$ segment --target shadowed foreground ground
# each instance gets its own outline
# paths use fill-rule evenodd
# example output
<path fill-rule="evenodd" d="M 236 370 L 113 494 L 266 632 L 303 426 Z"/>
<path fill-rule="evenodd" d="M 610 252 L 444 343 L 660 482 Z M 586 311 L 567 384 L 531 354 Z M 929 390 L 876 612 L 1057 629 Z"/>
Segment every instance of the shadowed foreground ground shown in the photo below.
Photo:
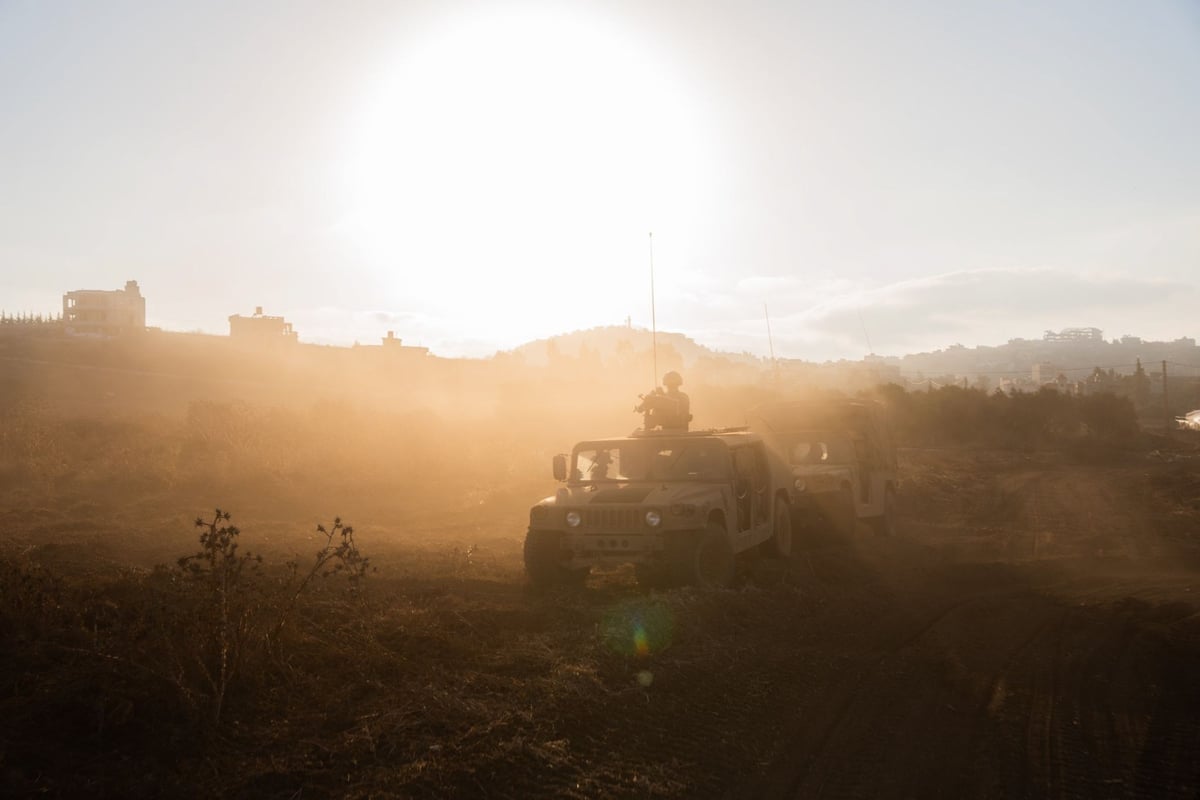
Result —
<path fill-rule="evenodd" d="M 68 625 L 40 606 L 42 623 L 3 631 L 18 646 L 0 657 L 0 789 L 11 795 L 306 797 L 466 796 L 1067 797 L 1195 796 L 1200 790 L 1200 627 L 1195 596 L 1200 590 L 1199 461 L 1130 455 L 1086 460 L 1060 455 L 921 450 L 904 452 L 903 535 L 809 549 L 790 572 L 767 560 L 747 564 L 743 585 L 731 592 L 644 592 L 627 569 L 593 576 L 583 591 L 539 597 L 526 589 L 519 564 L 527 491 L 482 498 L 478 510 L 438 513 L 435 497 L 400 523 L 366 519 L 357 537 L 379 571 L 368 575 L 365 597 L 351 598 L 328 582 L 302 607 L 279 653 L 233 688 L 220 726 L 200 724 L 171 685 L 148 643 L 154 632 L 113 627 L 151 577 L 130 568 L 194 551 L 194 534 L 181 524 L 169 536 L 150 530 L 115 536 L 103 512 L 81 519 L 79 506 L 11 510 L 5 518 L 16 576 L 60 581 L 37 597 L 68 598 L 93 610 L 91 640 L 77 617 Z M 270 554 L 299 523 L 268 511 L 245 522 L 244 545 Z"/>

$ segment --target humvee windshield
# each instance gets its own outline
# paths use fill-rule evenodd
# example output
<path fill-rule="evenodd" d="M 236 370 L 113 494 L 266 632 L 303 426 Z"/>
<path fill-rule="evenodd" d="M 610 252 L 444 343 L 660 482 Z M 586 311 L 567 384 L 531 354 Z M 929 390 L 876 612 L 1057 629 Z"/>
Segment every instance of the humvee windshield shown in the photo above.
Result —
<path fill-rule="evenodd" d="M 574 451 L 570 480 L 579 483 L 650 481 L 725 481 L 730 479 L 730 453 L 724 442 L 713 439 L 647 439 L 582 443 Z"/>

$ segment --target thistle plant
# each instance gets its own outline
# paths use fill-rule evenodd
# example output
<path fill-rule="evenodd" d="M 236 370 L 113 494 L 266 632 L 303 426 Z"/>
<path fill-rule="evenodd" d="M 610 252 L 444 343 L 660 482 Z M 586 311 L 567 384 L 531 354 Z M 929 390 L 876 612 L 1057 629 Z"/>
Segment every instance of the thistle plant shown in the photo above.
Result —
<path fill-rule="evenodd" d="M 209 690 L 212 723 L 219 726 L 227 692 L 242 668 L 248 646 L 254 634 L 254 596 L 262 592 L 257 580 L 262 557 L 246 552 L 238 553 L 240 530 L 229 523 L 231 514 L 216 508 L 212 520 L 197 518 L 194 525 L 202 529 L 199 552 L 179 559 L 177 563 L 183 574 L 205 588 L 199 621 L 203 624 L 203 646 L 194 659 Z"/>

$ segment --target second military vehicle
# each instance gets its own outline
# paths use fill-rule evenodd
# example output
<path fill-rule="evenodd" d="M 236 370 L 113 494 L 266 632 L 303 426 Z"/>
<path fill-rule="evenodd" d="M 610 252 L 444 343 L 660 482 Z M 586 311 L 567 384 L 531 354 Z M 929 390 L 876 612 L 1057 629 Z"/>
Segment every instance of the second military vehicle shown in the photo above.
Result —
<path fill-rule="evenodd" d="M 798 534 L 811 538 L 852 535 L 860 520 L 881 536 L 893 535 L 896 527 L 896 498 L 899 487 L 895 447 L 882 405 L 870 402 L 845 402 L 820 406 L 800 401 L 775 403 L 758 407 L 750 413 L 750 427 L 763 435 L 776 453 L 790 464 L 792 481 L 790 496 Z"/>

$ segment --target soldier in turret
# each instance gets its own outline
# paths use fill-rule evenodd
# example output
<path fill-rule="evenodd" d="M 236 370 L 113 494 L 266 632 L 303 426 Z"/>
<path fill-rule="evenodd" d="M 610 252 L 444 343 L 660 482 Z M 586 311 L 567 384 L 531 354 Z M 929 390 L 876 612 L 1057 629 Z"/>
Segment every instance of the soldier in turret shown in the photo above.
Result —
<path fill-rule="evenodd" d="M 692 416 L 690 412 L 690 400 L 687 394 L 678 390 L 683 381 L 679 373 L 675 371 L 670 371 L 663 376 L 663 387 L 656 388 L 651 394 L 642 396 L 642 401 L 634 410 L 644 415 L 644 430 L 648 431 L 658 428 L 671 432 L 687 432 Z"/>

